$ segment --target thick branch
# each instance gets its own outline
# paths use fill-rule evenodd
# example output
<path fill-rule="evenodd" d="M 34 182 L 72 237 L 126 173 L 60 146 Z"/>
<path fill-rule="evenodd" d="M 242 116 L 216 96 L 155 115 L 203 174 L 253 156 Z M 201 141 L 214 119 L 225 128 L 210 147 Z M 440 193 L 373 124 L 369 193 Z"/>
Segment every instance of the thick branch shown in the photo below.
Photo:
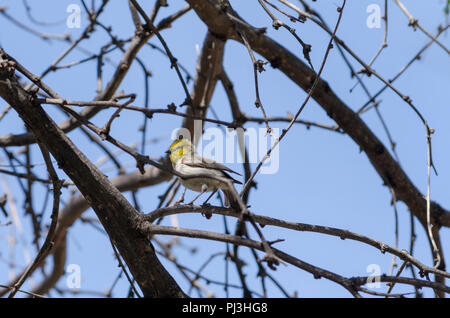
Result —
<path fill-rule="evenodd" d="M 331 89 L 327 82 L 320 80 L 312 96 L 317 102 L 338 125 L 357 143 L 361 150 L 365 152 L 375 169 L 386 184 L 390 184 L 394 188 L 398 199 L 406 203 L 411 212 L 426 226 L 426 200 L 382 143 L 356 113 L 340 99 Z M 241 30 L 245 35 L 252 49 L 271 62 L 272 67 L 279 69 L 294 82 L 306 91 L 310 89 L 315 79 L 315 73 L 304 63 L 292 53 L 268 37 L 264 35 L 262 29 L 255 28 L 244 22 L 229 8 L 224 13 L 217 1 L 211 0 L 206 1 L 194 0 L 186 0 L 212 32 L 218 36 L 242 42 L 241 38 L 235 31 L 232 23 L 238 23 Z M 442 208 L 439 204 L 432 202 L 431 206 L 432 222 L 435 227 L 445 226 L 450 227 L 450 212 Z"/>
<path fill-rule="evenodd" d="M 86 199 L 90 203 L 111 239 L 117 247 L 145 296 L 150 297 L 184 297 L 185 295 L 173 279 L 160 263 L 155 254 L 154 250 L 145 237 L 136 231 L 136 221 L 138 214 L 130 204 L 102 173 L 99 169 L 88 160 L 62 131 L 47 115 L 31 94 L 23 89 L 14 77 L 14 65 L 8 60 L 4 59 L 5 55 L 0 51 L 0 96 L 14 108 L 38 140 L 46 146 L 58 163 L 59 168 L 63 170 L 69 176 Z"/>

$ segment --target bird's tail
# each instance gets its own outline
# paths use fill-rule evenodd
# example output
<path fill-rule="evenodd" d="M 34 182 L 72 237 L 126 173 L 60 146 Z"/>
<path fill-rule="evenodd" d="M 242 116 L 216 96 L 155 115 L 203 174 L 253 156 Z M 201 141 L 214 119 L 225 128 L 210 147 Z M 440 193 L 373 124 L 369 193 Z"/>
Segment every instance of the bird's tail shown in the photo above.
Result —
<path fill-rule="evenodd" d="M 222 189 L 223 192 L 225 197 L 225 206 L 230 207 L 240 212 L 241 208 L 237 199 L 230 190 L 224 190 Z"/>

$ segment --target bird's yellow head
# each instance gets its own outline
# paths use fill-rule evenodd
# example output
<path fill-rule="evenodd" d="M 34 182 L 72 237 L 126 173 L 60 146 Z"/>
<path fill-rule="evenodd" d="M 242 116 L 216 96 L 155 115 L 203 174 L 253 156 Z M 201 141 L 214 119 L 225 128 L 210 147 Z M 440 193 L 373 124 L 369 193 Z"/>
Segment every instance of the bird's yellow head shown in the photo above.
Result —
<path fill-rule="evenodd" d="M 193 153 L 193 146 L 191 142 L 187 139 L 183 138 L 180 138 L 172 143 L 168 151 L 167 152 L 172 163 L 174 165 L 183 157 L 185 156 Z"/>

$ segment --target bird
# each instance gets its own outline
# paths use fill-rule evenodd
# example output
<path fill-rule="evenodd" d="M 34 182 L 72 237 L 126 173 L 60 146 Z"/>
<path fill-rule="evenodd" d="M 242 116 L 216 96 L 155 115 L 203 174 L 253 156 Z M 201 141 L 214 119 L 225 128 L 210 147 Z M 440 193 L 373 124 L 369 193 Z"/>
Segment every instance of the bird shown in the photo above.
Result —
<path fill-rule="evenodd" d="M 177 172 L 188 177 L 198 175 L 202 175 L 201 177 L 183 178 L 178 177 L 185 188 L 181 198 L 176 202 L 183 202 L 186 188 L 200 193 L 188 204 L 194 203 L 200 196 L 206 192 L 212 192 L 211 194 L 203 204 L 205 205 L 209 200 L 219 189 L 224 193 L 225 199 L 225 206 L 230 206 L 234 209 L 240 209 L 239 202 L 230 189 L 228 182 L 219 181 L 218 178 L 223 178 L 224 180 L 231 181 L 231 184 L 241 184 L 243 183 L 233 178 L 230 173 L 241 176 L 241 174 L 232 170 L 226 166 L 211 159 L 204 157 L 197 153 L 195 147 L 188 138 L 180 137 L 174 141 L 166 152 L 169 156 L 173 169 Z M 217 179 L 212 177 L 218 177 Z"/>

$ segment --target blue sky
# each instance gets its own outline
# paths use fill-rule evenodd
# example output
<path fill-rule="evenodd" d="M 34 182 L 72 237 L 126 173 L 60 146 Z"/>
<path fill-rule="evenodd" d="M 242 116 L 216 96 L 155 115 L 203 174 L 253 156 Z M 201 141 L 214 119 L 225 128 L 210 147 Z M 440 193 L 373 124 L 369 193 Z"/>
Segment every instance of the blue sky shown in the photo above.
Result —
<path fill-rule="evenodd" d="M 329 226 L 345 229 L 394 245 L 395 218 L 389 192 L 365 155 L 348 136 L 313 127 L 309 130 L 300 124 L 291 129 L 279 147 L 280 168 L 277 174 L 257 175 L 258 189 L 251 192 L 249 203 L 253 212 L 290 221 Z M 435 132 L 432 139 L 434 160 L 439 174 L 431 177 L 431 198 L 446 208 L 450 208 L 450 149 L 448 140 L 450 136 L 448 92 L 450 68 L 447 53 L 434 43 L 393 85 L 404 94 L 410 96 Z M 392 257 L 363 244 L 315 233 L 303 233 L 264 227 L 264 234 L 268 240 L 285 239 L 275 246 L 305 261 L 344 276 L 366 276 L 369 264 L 378 264 L 384 274 L 389 272 Z M 427 166 L 425 129 L 416 114 L 393 91 L 387 90 L 380 96 L 380 109 L 396 143 L 401 165 L 416 186 L 426 194 Z M 69 231 L 67 264 L 80 264 L 82 276 L 81 291 L 103 291 L 110 287 L 119 272 L 110 244 L 104 235 L 90 225 L 77 221 Z M 0 46 L 36 75 L 40 74 L 69 45 L 65 42 L 55 40 L 45 41 L 19 28 L 0 15 Z M 374 64 L 374 69 L 386 79 L 391 79 L 429 40 L 419 31 L 412 30 L 405 15 L 390 0 L 389 13 L 388 46 Z M 337 35 L 367 63 L 383 41 L 383 28 L 367 28 L 368 4 L 384 4 L 381 0 L 348 1 Z M 138 55 L 154 75 L 150 79 L 150 108 L 164 108 L 172 102 L 179 106 L 186 96 L 166 56 L 146 46 Z M 269 116 L 282 116 L 296 112 L 306 96 L 305 92 L 287 79 L 283 74 L 267 65 L 266 70 L 259 77 L 262 102 Z M 201 47 L 207 29 L 192 10 L 162 34 L 175 57 L 194 76 L 197 57 L 197 47 Z M 239 43 L 228 41 L 225 48 L 224 67 L 233 83 L 242 111 L 261 118 L 261 112 L 253 106 L 255 99 L 252 64 L 246 48 Z M 91 101 L 96 95 L 96 62 L 88 62 L 79 66 L 49 74 L 44 81 L 66 99 Z M 270 272 L 292 295 L 295 291 L 299 297 L 350 297 L 349 293 L 341 287 L 324 279 L 316 280 L 310 274 L 293 267 L 280 265 L 276 272 Z M 331 51 L 322 76 L 339 97 L 355 111 L 365 104 L 367 97 L 359 85 L 350 93 L 355 82 L 337 49 Z M 230 1 L 236 11 L 252 25 L 268 27 L 268 34 L 303 59 L 300 46 L 286 30 L 275 30 L 270 27 L 271 21 L 256 1 Z M 224 243 L 181 238 L 182 245 L 173 249 L 180 263 L 196 271 L 213 253 L 225 251 Z M 157 113 L 149 123 L 146 139 L 157 141 L 148 143 L 146 155 L 161 157 L 170 143 L 170 133 L 181 125 L 181 118 Z M 435 34 L 438 24 L 445 24 L 444 1 L 404 0 L 408 9 L 430 33 Z M 119 38 L 129 38 L 135 30 L 125 1 L 112 1 L 99 20 L 105 25 L 111 25 Z M 294 26 L 302 40 L 312 45 L 311 60 L 317 70 L 320 65 L 330 37 L 311 22 Z M 87 24 L 86 15 L 82 14 L 81 29 L 68 29 L 64 22 L 49 26 L 36 25 L 29 21 L 21 1 L 6 0 L 7 12 L 32 27 L 46 33 L 61 34 L 68 32 L 74 40 Z M 113 126 L 113 136 L 128 144 L 141 141 L 139 127 L 143 121 L 140 115 L 132 112 L 123 112 Z M 29 1 L 35 18 L 42 21 L 65 21 L 69 4 L 77 1 Z M 178 216 L 181 227 L 224 232 L 223 218 L 216 216 L 208 220 L 197 213 Z M 144 85 L 142 71 L 135 62 L 118 90 L 137 94 L 135 105 L 144 106 Z M 141 189 L 138 200 L 145 213 L 152 211 L 168 184 Z M 11 227 L 0 226 L 0 284 L 8 282 L 8 245 L 5 238 L 12 233 Z M 409 214 L 405 205 L 399 201 L 399 249 L 409 249 L 410 229 Z M 417 238 L 414 255 L 425 264 L 431 265 L 432 259 L 425 232 L 416 220 Z M 14 177 L 0 176 L 0 183 L 7 182 L 14 195 L 25 231 L 24 242 L 30 241 L 28 220 L 23 215 L 21 191 Z M 223 89 L 219 84 L 211 102 L 212 108 L 222 120 L 231 120 L 231 112 Z M 332 27 L 336 24 L 339 1 L 320 1 L 312 5 Z M 300 118 L 332 125 L 332 121 L 314 100 L 310 100 Z M 104 154 L 77 131 L 68 135 L 93 162 Z M 0 123 L 0 135 L 24 132 L 23 123 L 11 110 Z M 249 262 L 245 269 L 248 282 L 257 292 L 262 293 L 252 256 L 246 248 L 240 248 L 240 255 Z M 387 146 L 388 140 L 376 113 L 372 110 L 362 115 L 363 120 Z M 110 38 L 99 27 L 91 38 L 82 42 L 80 46 L 95 53 Z M 203 272 L 205 276 L 223 281 L 225 264 L 220 255 Z M 110 54 L 103 73 L 104 85 L 111 76 L 122 54 L 117 50 Z M 170 6 L 160 11 L 157 21 L 184 6 L 185 1 L 169 1 Z M 189 286 L 173 265 L 161 259 L 186 292 Z M 113 296 L 124 297 L 128 291 L 128 282 L 122 277 L 114 290 Z M 364 80 L 371 93 L 377 92 L 384 85 L 373 76 Z M 441 229 L 441 239 L 448 260 L 450 229 Z M 87 56 L 81 50 L 74 50 L 61 64 L 73 62 Z M 119 157 L 129 173 L 136 168 L 131 157 L 122 153 Z M 41 207 L 44 187 L 35 185 L 35 205 Z M 14 261 L 23 265 L 22 242 L 18 240 Z M 57 122 L 66 118 L 51 105 L 46 108 Z M 275 297 L 283 296 L 272 283 L 267 282 L 268 296 Z M 224 296 L 223 287 L 202 283 L 217 296 Z M 118 173 L 109 162 L 103 166 L 105 174 L 113 178 Z M 92 120 L 102 126 L 112 113 L 108 112 Z M 238 285 L 236 271 L 230 263 L 230 281 Z M 33 158 L 39 163 L 43 162 L 37 149 L 33 148 Z M 240 289 L 230 289 L 230 296 L 241 297 Z M 23 286 L 29 290 L 40 279 L 36 278 Z M 394 292 L 409 292 L 413 289 L 396 286 Z M 446 46 L 450 45 L 447 33 L 439 38 Z M 273 127 L 284 129 L 288 123 L 272 123 Z M 242 165 L 228 164 L 233 169 L 242 172 Z M 57 286 L 67 290 L 64 276 Z M 228 226 L 234 230 L 235 219 L 227 219 Z M 92 211 L 86 211 L 84 217 L 96 217 Z M 361 66 L 350 58 L 353 67 L 358 70 Z M 150 43 L 162 47 L 157 39 L 153 38 Z M 424 290 L 424 295 L 432 297 L 432 291 Z M 69 198 L 68 190 L 62 193 L 65 200 Z M 188 247 L 198 247 L 193 255 Z M 49 210 L 43 218 L 49 223 Z M 40 175 L 45 176 L 44 167 L 40 167 Z M 144 7 L 151 11 L 152 1 Z M 195 194 L 188 191 L 187 201 Z M 0 100 L 0 112 L 6 104 Z M 250 123 L 248 127 L 264 127 Z"/>

